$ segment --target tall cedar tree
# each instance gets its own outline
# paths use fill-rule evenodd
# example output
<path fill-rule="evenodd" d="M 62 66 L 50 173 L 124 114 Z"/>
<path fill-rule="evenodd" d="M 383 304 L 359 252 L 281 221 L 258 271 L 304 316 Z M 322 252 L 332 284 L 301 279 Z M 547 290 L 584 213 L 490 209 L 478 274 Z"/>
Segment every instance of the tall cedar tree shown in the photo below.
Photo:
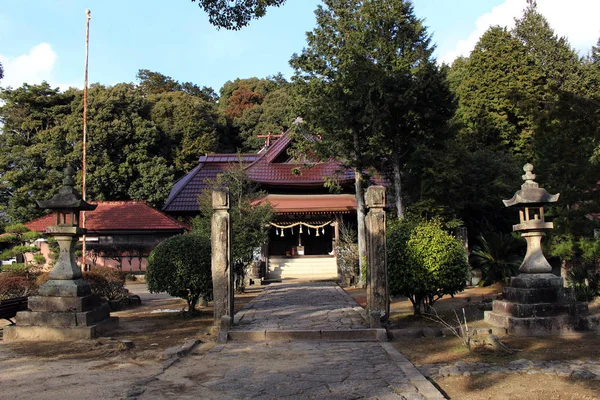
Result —
<path fill-rule="evenodd" d="M 435 135 L 437 128 L 443 126 L 452 113 L 452 100 L 448 86 L 431 56 L 433 49 L 423 23 L 414 14 L 411 2 L 404 0 L 324 0 L 325 7 L 319 6 L 316 11 L 317 27 L 307 34 L 308 47 L 299 55 L 294 55 L 289 63 L 297 70 L 293 80 L 297 83 L 300 115 L 308 122 L 308 128 L 322 136 L 322 148 L 326 149 L 325 156 L 339 157 L 355 170 L 360 259 L 363 272 L 365 256 L 364 230 L 363 171 L 369 166 L 380 166 L 382 148 L 387 154 L 384 164 L 392 167 L 398 214 L 399 218 L 404 217 L 404 205 L 402 201 L 402 168 L 418 143 Z"/>

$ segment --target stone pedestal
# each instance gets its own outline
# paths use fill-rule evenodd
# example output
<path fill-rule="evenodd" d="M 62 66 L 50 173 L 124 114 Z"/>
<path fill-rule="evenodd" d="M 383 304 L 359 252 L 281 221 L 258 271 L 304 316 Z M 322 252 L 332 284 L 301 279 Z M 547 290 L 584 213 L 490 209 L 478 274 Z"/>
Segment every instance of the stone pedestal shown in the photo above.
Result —
<path fill-rule="evenodd" d="M 485 312 L 485 321 L 493 325 L 505 327 L 509 334 L 517 336 L 543 336 L 567 334 L 579 329 L 588 312 L 588 303 L 575 301 L 570 290 L 563 288 L 562 278 L 549 273 L 530 274 L 530 273 L 511 278 L 511 285 L 503 290 L 504 300 L 494 300 L 493 305 L 493 310 Z"/>
<path fill-rule="evenodd" d="M 60 246 L 59 257 L 55 266 L 49 275 L 51 279 L 40 287 L 38 295 L 29 297 L 28 304 L 30 311 L 17 312 L 15 325 L 4 327 L 3 339 L 8 341 L 15 340 L 66 341 L 84 339 L 93 339 L 103 334 L 106 330 L 114 328 L 118 323 L 118 318 L 110 318 L 110 310 L 108 304 L 101 301 L 100 297 L 91 294 L 89 283 L 81 279 L 82 273 L 73 260 L 73 248 L 82 229 L 71 226 L 53 226 L 47 230 L 54 234 Z"/>

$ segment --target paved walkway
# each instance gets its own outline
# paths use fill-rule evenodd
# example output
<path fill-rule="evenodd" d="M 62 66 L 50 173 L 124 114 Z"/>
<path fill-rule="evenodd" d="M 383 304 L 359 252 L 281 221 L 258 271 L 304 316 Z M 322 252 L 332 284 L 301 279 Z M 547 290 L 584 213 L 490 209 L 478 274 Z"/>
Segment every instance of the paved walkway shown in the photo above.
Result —
<path fill-rule="evenodd" d="M 338 341 L 333 338 L 329 340 L 249 341 L 220 344 L 191 355 L 168 368 L 153 381 L 140 388 L 132 388 L 133 397 L 141 399 L 378 399 L 444 399 L 441 393 L 407 360 L 390 343 Z M 236 329 L 248 331 L 281 330 L 323 330 L 343 332 L 365 328 L 364 310 L 336 284 L 325 283 L 277 284 L 271 285 L 259 296 L 246 305 L 235 317 Z"/>
<path fill-rule="evenodd" d="M 250 302 L 235 315 L 235 323 L 234 330 L 316 330 L 320 329 L 335 330 L 343 330 L 367 328 L 364 309 L 350 296 L 341 288 L 333 282 L 319 282 L 315 283 L 287 284 L 271 284 L 258 296 Z"/>

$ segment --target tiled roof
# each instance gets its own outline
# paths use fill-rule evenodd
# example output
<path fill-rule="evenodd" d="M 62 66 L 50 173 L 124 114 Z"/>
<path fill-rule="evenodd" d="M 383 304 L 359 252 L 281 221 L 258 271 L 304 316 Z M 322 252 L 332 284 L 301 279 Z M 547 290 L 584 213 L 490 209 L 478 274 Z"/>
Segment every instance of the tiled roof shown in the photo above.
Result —
<path fill-rule="evenodd" d="M 162 210 L 166 212 L 195 212 L 199 211 L 198 200 L 198 196 L 202 191 L 208 187 L 207 182 L 215 179 L 217 175 L 233 164 L 240 160 L 245 163 L 249 163 L 255 160 L 259 156 L 254 154 L 245 154 L 241 155 L 235 154 L 215 154 L 200 157 L 200 164 L 185 176 L 175 183 Z"/>
<path fill-rule="evenodd" d="M 181 231 L 188 230 L 189 227 L 153 208 L 148 205 L 143 201 L 108 201 L 104 202 L 91 203 L 99 205 L 96 210 L 86 212 L 86 227 L 89 232 L 116 231 Z M 55 214 L 50 214 L 24 224 L 30 229 L 34 231 L 45 232 L 47 226 L 56 225 L 56 218 Z"/>
<path fill-rule="evenodd" d="M 292 195 L 270 194 L 264 198 L 256 202 L 269 202 L 277 213 L 303 213 L 326 212 L 351 212 L 357 209 L 355 195 L 351 194 L 299 195 Z"/>
<path fill-rule="evenodd" d="M 246 168 L 249 176 L 253 181 L 265 184 L 275 184 L 279 186 L 323 186 L 326 177 L 332 177 L 336 175 L 339 183 L 350 182 L 354 180 L 354 174 L 352 170 L 344 168 L 342 164 L 333 160 L 313 164 L 299 163 L 276 163 L 274 162 L 281 154 L 287 150 L 292 140 L 286 133 L 255 161 Z"/>

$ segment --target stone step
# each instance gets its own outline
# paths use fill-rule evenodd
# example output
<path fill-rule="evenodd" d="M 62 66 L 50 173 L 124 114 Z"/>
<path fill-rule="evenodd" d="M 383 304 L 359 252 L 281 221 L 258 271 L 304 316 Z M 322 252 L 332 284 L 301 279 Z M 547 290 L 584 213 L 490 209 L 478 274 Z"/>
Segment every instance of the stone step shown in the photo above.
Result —
<path fill-rule="evenodd" d="M 233 330 L 228 332 L 228 341 L 288 341 L 292 340 L 299 341 L 342 341 L 361 342 L 365 341 L 376 342 L 384 342 L 388 341 L 386 329 L 353 329 L 351 330 L 250 330 Z"/>

